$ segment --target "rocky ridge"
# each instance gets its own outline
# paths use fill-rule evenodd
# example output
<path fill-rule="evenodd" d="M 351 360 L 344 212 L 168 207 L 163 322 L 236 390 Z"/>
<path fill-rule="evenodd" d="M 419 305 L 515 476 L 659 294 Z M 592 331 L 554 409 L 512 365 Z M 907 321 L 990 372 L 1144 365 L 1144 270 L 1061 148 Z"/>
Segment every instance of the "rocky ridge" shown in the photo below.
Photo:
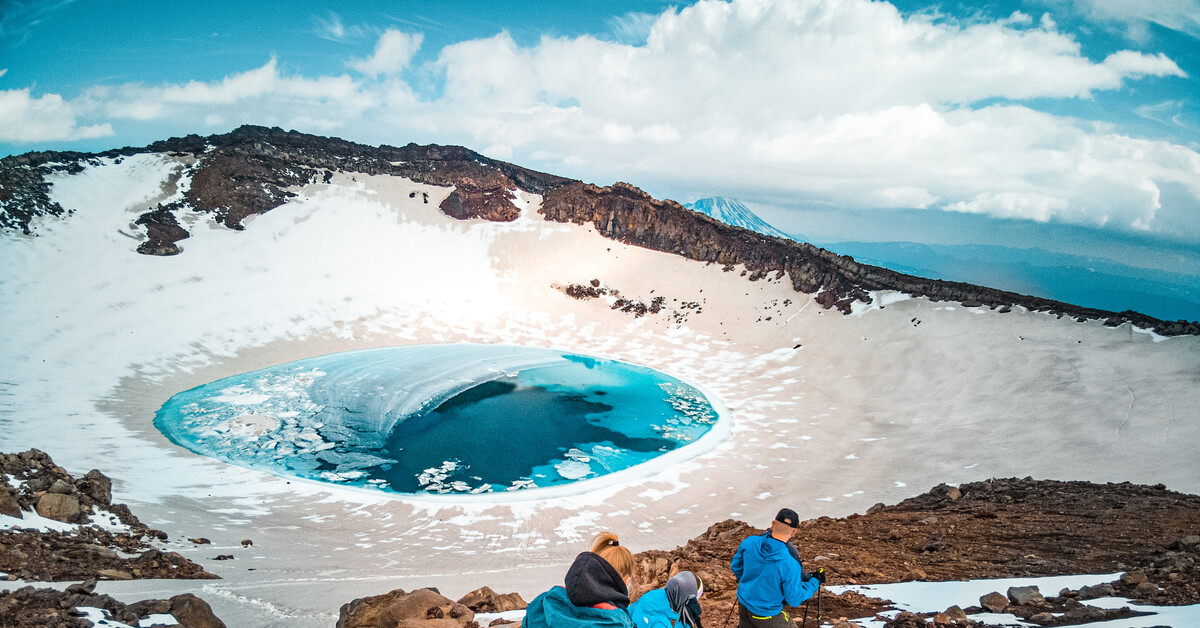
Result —
<path fill-rule="evenodd" d="M 511 194 L 518 189 L 544 196 L 542 212 L 548 220 L 591 225 L 605 238 L 719 265 L 730 272 L 740 265 L 749 280 L 786 278 L 797 292 L 813 293 L 821 306 L 849 313 L 853 302 L 870 302 L 870 291 L 891 290 L 1005 312 L 1016 307 L 1084 320 L 1101 320 L 1111 326 L 1129 323 L 1167 335 L 1200 335 L 1200 322 L 1164 321 L 1132 311 L 1116 313 L 962 283 L 920 278 L 864 264 L 805 243 L 765 235 L 723 223 L 674 202 L 657 200 L 630 184 L 619 183 L 603 188 L 493 160 L 462 147 L 412 144 L 401 147 L 364 145 L 273 128 L 243 126 L 225 135 L 175 137 L 140 148 L 129 147 L 96 154 L 69 152 L 33 152 L 0 159 L 0 229 L 33 235 L 38 217 L 62 217 L 70 212 L 51 200 L 46 175 L 56 172 L 78 172 L 85 165 L 147 152 L 172 154 L 188 165 L 180 176 L 190 178 L 181 201 L 147 208 L 134 223 L 146 238 L 138 250 L 143 254 L 172 255 L 182 251 L 177 243 L 189 236 L 179 217 L 185 211 L 203 212 L 230 229 L 241 230 L 245 217 L 266 212 L 285 203 L 297 186 L 331 180 L 334 173 L 400 176 L 431 185 L 455 187 L 439 208 L 452 218 L 511 221 L 520 215 Z"/>

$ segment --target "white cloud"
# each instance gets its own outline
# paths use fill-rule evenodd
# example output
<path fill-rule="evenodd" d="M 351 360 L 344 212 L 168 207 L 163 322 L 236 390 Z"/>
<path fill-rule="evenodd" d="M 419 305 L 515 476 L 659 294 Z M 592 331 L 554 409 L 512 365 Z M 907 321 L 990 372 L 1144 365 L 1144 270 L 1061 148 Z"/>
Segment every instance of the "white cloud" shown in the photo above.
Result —
<path fill-rule="evenodd" d="M 12 90 L 0 90 L 0 141 L 16 143 L 85 139 L 113 135 L 113 130 L 108 123 L 83 126 L 77 125 L 74 107 L 56 94 L 49 94 L 39 97 L 32 97 L 29 89 Z"/>
<path fill-rule="evenodd" d="M 213 120 L 278 124 L 299 121 L 298 128 L 312 128 L 326 131 L 339 128 L 379 105 L 382 97 L 348 76 L 307 78 L 280 74 L 276 60 L 273 58 L 261 67 L 211 82 L 193 81 L 178 85 L 147 86 L 140 84 L 127 84 L 114 87 L 102 86 L 89 89 L 80 99 L 81 108 L 102 111 L 110 118 L 145 121 L 172 119 L 189 119 L 210 127 Z"/>
<path fill-rule="evenodd" d="M 658 15 L 642 12 L 631 12 L 618 16 L 610 17 L 606 21 L 614 38 L 619 42 L 629 44 L 639 44 L 645 41 L 653 25 L 658 19 Z"/>
<path fill-rule="evenodd" d="M 361 25 L 345 25 L 340 16 L 335 12 L 330 11 L 326 16 L 313 16 L 314 34 L 323 39 L 340 42 L 363 39 L 371 36 L 375 30 Z"/>
<path fill-rule="evenodd" d="M 198 130 L 217 124 L 258 123 L 340 135 L 370 143 L 420 141 L 465 144 L 523 165 L 598 182 L 629 180 L 653 187 L 739 195 L 749 201 L 811 203 L 854 208 L 914 207 L 1154 231 L 1165 198 L 1200 200 L 1200 153 L 1168 142 L 1131 138 L 1094 123 L 1043 113 L 1021 103 L 1026 99 L 1074 98 L 1122 88 L 1143 76 L 1182 76 L 1175 62 L 1164 55 L 1122 50 L 1097 63 L 1083 56 L 1078 43 L 1046 17 L 1037 21 L 1021 12 L 997 21 L 952 22 L 929 14 L 905 17 L 889 4 L 862 0 L 702 0 L 693 6 L 660 14 L 638 46 L 591 37 L 553 38 L 522 47 L 506 33 L 444 47 L 429 70 L 444 84 L 437 100 L 422 100 L 415 94 L 430 92 L 399 77 L 421 45 L 421 36 L 390 29 L 379 38 L 371 57 L 346 61 L 358 74 L 312 78 L 281 73 L 277 61 L 220 80 L 149 86 L 137 84 L 92 88 L 74 102 L 44 95 L 41 106 L 100 123 L 115 119 L 183 121 Z M 57 138 L 104 131 L 104 125 L 79 128 L 61 112 Z M 982 107 L 989 98 L 1006 103 Z"/>
<path fill-rule="evenodd" d="M 379 39 L 371 57 L 364 59 L 355 59 L 349 62 L 349 66 L 363 74 L 372 77 L 397 74 L 407 67 L 413 56 L 419 49 L 423 38 L 421 34 L 411 34 L 388 28 Z"/>
<path fill-rule="evenodd" d="M 1143 39 L 1140 29 L 1142 23 L 1154 23 L 1166 28 L 1182 32 L 1196 38 L 1200 38 L 1200 8 L 1195 0 L 1160 0 L 1144 1 L 1122 0 L 1055 0 L 1054 4 L 1066 4 L 1096 20 L 1122 23 L 1131 30 L 1130 35 L 1136 39 Z"/>

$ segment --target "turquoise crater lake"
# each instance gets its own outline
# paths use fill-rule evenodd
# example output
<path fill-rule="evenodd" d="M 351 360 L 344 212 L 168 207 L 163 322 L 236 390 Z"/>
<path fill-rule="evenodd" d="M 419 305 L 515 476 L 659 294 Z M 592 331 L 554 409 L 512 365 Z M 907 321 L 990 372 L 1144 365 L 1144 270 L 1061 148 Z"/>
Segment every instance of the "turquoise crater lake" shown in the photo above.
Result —
<path fill-rule="evenodd" d="M 710 400 L 694 387 L 659 371 L 631 364 L 541 348 L 500 345 L 449 344 L 405 346 L 347 352 L 309 358 L 218 380 L 175 395 L 157 413 L 154 425 L 174 443 L 202 455 L 287 476 L 408 494 L 480 494 L 553 487 L 605 476 L 651 461 L 699 440 L 717 424 L 718 414 Z"/>

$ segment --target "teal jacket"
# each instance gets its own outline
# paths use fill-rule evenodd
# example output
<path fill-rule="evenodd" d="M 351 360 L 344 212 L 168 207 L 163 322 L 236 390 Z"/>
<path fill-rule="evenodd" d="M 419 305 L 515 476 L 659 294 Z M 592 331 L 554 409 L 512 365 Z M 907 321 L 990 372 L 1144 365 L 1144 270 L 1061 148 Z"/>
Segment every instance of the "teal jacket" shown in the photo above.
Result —
<path fill-rule="evenodd" d="M 672 620 L 679 618 L 679 613 L 671 611 L 665 589 L 655 589 L 648 592 L 638 599 L 628 610 L 633 623 L 636 628 L 672 628 Z"/>
<path fill-rule="evenodd" d="M 603 609 L 591 607 L 581 607 L 573 605 L 567 595 L 566 589 L 560 586 L 556 586 L 538 596 L 528 604 L 522 628 L 635 628 L 628 612 L 623 608 Z"/>

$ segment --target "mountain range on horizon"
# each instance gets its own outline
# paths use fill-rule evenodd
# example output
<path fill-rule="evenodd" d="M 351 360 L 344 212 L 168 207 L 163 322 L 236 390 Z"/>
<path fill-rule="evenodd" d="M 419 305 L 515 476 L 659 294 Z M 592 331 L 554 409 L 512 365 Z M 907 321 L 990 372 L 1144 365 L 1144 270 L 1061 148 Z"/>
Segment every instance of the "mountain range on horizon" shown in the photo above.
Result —
<path fill-rule="evenodd" d="M 974 244 L 932 244 L 904 241 L 814 241 L 798 235 L 790 235 L 772 226 L 738 199 L 716 196 L 699 199 L 683 206 L 731 225 L 775 237 L 810 242 L 835 253 L 853 257 L 856 261 L 923 278 L 969 283 L 1024 294 L 1035 295 L 1088 307 L 1112 311 L 1134 310 L 1167 320 L 1200 320 L 1200 286 L 1193 275 L 1135 267 L 1104 258 L 1065 254 L 1040 249 Z"/>

